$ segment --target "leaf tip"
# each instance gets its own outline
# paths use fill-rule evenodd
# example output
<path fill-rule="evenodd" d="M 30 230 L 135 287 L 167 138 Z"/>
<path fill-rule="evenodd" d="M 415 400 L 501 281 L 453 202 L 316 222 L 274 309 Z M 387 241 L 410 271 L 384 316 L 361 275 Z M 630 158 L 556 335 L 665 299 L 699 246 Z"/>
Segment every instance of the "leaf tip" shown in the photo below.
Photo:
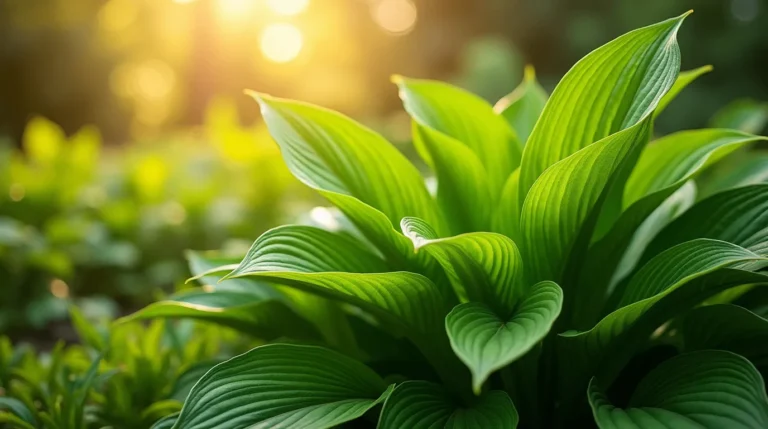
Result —
<path fill-rule="evenodd" d="M 535 81 L 536 77 L 534 65 L 528 64 L 524 66 L 524 81 L 529 82 L 531 82 Z"/>
<path fill-rule="evenodd" d="M 390 77 L 390 81 L 395 84 L 399 86 L 405 82 L 405 77 L 399 74 L 392 74 Z"/>

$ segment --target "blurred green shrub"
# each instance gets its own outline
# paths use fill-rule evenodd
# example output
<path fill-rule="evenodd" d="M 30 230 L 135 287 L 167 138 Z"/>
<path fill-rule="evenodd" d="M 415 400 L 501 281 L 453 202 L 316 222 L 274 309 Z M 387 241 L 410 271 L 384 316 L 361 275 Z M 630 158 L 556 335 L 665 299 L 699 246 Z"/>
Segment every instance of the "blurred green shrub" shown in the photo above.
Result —
<path fill-rule="evenodd" d="M 304 195 L 278 158 L 278 151 L 262 126 L 241 127 L 234 105 L 225 101 L 216 101 L 209 107 L 204 128 L 174 135 L 166 141 L 144 142 L 116 148 L 104 147 L 97 129 L 86 127 L 69 138 L 56 124 L 39 117 L 30 121 L 24 134 L 22 151 L 7 144 L 0 149 L 0 275 L 5 281 L 0 300 L 0 332 L 32 326 L 37 328 L 66 315 L 66 299 L 86 296 L 105 296 L 117 302 L 109 308 L 134 308 L 151 302 L 153 289 L 168 289 L 185 275 L 183 251 L 188 248 L 204 249 L 237 246 L 237 239 L 251 237 L 276 224 L 295 211 L 303 210 Z"/>

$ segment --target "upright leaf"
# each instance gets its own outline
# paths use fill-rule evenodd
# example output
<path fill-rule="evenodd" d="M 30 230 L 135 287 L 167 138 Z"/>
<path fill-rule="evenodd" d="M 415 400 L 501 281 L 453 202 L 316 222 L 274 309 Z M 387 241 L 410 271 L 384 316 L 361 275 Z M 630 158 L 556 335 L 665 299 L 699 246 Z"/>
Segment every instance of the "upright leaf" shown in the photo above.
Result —
<path fill-rule="evenodd" d="M 430 153 L 437 181 L 437 197 L 438 203 L 453 233 L 457 233 L 489 229 L 490 215 L 495 196 L 491 195 L 491 186 L 485 168 L 475 153 L 467 146 L 455 139 L 414 121 L 413 125 L 414 139 Z"/>
<path fill-rule="evenodd" d="M 316 346 L 272 344 L 262 346 L 215 366 L 193 387 L 173 428 L 178 429 L 208 429 L 306 428 L 319 429 L 332 427 L 359 417 L 387 397 L 390 392 L 382 378 L 363 364 L 337 352 Z"/>
<path fill-rule="evenodd" d="M 656 109 L 655 114 L 657 117 L 677 96 L 681 91 L 703 74 L 709 73 L 712 69 L 712 65 L 707 65 L 694 69 L 680 72 L 674 84 L 673 85 L 660 101 Z"/>
<path fill-rule="evenodd" d="M 568 265 L 579 266 L 578 262 L 570 261 L 571 254 L 582 259 L 598 216 L 601 203 L 607 194 L 613 180 L 625 165 L 625 161 L 632 158 L 634 153 L 644 145 L 650 130 L 651 118 L 647 117 L 639 123 L 588 146 L 554 165 L 541 175 L 526 197 L 521 216 L 521 231 L 527 271 L 530 281 L 552 280 L 560 282 Z"/>
<path fill-rule="evenodd" d="M 640 382 L 630 400 L 627 408 L 623 409 L 613 406 L 596 379 L 591 380 L 588 393 L 595 420 L 601 429 L 641 429 L 653 427 L 717 429 L 721 428 L 750 429 L 768 426 L 768 401 L 763 380 L 752 364 L 741 356 L 723 351 L 708 350 L 679 355 L 663 363 L 652 371 Z"/>
<path fill-rule="evenodd" d="M 455 139 L 469 147 L 479 159 L 486 170 L 494 196 L 498 195 L 509 174 L 520 164 L 521 154 L 521 145 L 516 135 L 503 119 L 494 113 L 493 108 L 480 97 L 448 84 L 435 81 L 403 78 L 396 75 L 393 79 L 400 89 L 400 96 L 407 111 L 416 122 Z M 431 223 L 429 219 L 421 217 Z"/>
<path fill-rule="evenodd" d="M 398 429 L 402 428 L 423 429 L 449 428 L 454 429 L 487 428 L 503 428 L 516 429 L 518 421 L 518 414 L 508 395 L 502 391 L 491 391 L 479 398 L 477 402 L 469 406 L 463 406 L 460 401 L 449 394 L 439 385 L 421 381 L 407 381 L 397 386 L 384 403 L 378 425 L 378 429 Z"/>
<path fill-rule="evenodd" d="M 386 140 L 369 129 L 338 113 L 304 103 L 284 100 L 261 94 L 252 93 L 261 106 L 263 116 L 272 136 L 280 147 L 285 161 L 292 173 L 307 185 L 320 191 L 351 196 L 384 213 L 394 225 L 403 217 L 416 215 L 427 219 L 439 228 L 444 228 L 436 207 L 425 186 L 423 180 L 414 166 Z M 356 224 L 361 222 L 350 216 Z M 351 214 L 340 207 L 347 215 Z"/>
<path fill-rule="evenodd" d="M 525 144 L 548 99 L 547 93 L 536 80 L 534 68 L 528 64 L 525 68 L 523 81 L 517 87 L 513 92 L 499 100 L 494 107 L 495 112 L 505 118 L 516 133 L 521 143 Z"/>
<path fill-rule="evenodd" d="M 518 167 L 509 177 L 503 188 L 498 204 L 492 215 L 492 230 L 510 237 L 514 242 L 520 242 L 520 222 L 521 202 L 518 197 L 519 187 L 519 174 L 520 170 Z"/>
<path fill-rule="evenodd" d="M 521 168 L 519 197 L 522 202 L 539 176 L 552 165 L 585 147 L 612 134 L 636 124 L 653 112 L 663 96 L 672 86 L 678 74 L 680 65 L 680 54 L 676 39 L 677 30 L 689 12 L 678 17 L 630 32 L 593 51 L 573 66 L 556 87 L 549 99 L 525 146 Z"/>

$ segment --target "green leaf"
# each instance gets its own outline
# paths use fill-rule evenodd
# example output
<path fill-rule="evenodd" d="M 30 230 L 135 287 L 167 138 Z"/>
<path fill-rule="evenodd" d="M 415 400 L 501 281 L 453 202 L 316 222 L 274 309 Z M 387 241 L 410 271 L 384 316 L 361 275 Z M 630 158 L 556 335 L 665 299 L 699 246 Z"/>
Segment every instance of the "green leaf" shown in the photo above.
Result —
<path fill-rule="evenodd" d="M 677 96 L 685 88 L 699 77 L 704 74 L 711 72 L 713 68 L 711 65 L 707 65 L 691 70 L 680 72 L 674 84 L 659 102 L 655 112 L 655 116 L 658 116 Z"/>
<path fill-rule="evenodd" d="M 542 282 L 533 286 L 527 296 L 523 298 L 511 317 L 504 318 L 500 317 L 486 305 L 478 302 L 472 302 L 458 305 L 446 316 L 446 328 L 454 352 L 471 370 L 473 377 L 473 389 L 476 394 L 480 393 L 483 384 L 490 374 L 520 358 L 546 336 L 560 312 L 562 305 L 562 290 L 553 282 Z"/>
<path fill-rule="evenodd" d="M 23 429 L 37 429 L 36 427 L 22 419 L 13 414 L 8 413 L 0 411 L 0 423 L 7 423 L 15 425 L 11 427 Z"/>
<path fill-rule="evenodd" d="M 606 382 L 611 381 L 636 350 L 643 345 L 654 331 L 665 322 L 715 294 L 733 287 L 747 284 L 768 282 L 768 276 L 743 270 L 723 267 L 737 266 L 766 259 L 730 243 L 701 239 L 681 244 L 659 255 L 648 263 L 632 278 L 621 301 L 627 305 L 608 314 L 590 330 L 578 333 L 570 331 L 560 336 L 561 354 L 567 357 L 569 367 L 586 368 L 582 373 L 601 374 Z"/>
<path fill-rule="evenodd" d="M 178 413 L 173 414 L 163 418 L 154 423 L 151 429 L 172 429 L 178 417 Z"/>
<path fill-rule="evenodd" d="M 768 261 L 768 259 L 732 243 L 708 239 L 695 239 L 675 246 L 660 254 L 643 266 L 632 278 L 628 285 L 618 306 L 623 307 L 661 293 L 667 288 L 694 275 L 723 267 L 755 261 Z"/>
<path fill-rule="evenodd" d="M 118 323 L 127 323 L 132 321 L 159 318 L 185 318 L 209 322 L 232 328 L 265 340 L 272 340 L 282 337 L 299 339 L 316 340 L 318 336 L 317 330 L 308 322 L 294 311 L 284 300 L 260 297 L 251 293 L 224 290 L 218 291 L 208 291 L 203 288 L 179 293 L 166 300 L 153 303 L 130 315 L 120 319 Z"/>
<path fill-rule="evenodd" d="M 447 393 L 441 386 L 423 381 L 408 381 L 398 385 L 385 401 L 378 425 L 378 429 L 399 429 L 403 428 L 420 429 L 428 428 L 433 429 L 443 428 L 458 429 L 483 428 L 516 428 L 518 423 L 518 414 L 508 395 L 502 391 L 491 391 L 482 396 L 472 406 L 462 406 L 458 400 Z"/>
<path fill-rule="evenodd" d="M 275 98 L 263 94 L 251 93 L 260 105 L 264 120 L 272 136 L 279 145 L 287 166 L 296 177 L 309 186 L 318 190 L 351 196 L 384 213 L 394 225 L 404 216 L 419 216 L 442 229 L 443 225 L 436 206 L 416 168 L 393 146 L 382 137 L 371 130 L 338 113 L 309 104 Z"/>
<path fill-rule="evenodd" d="M 491 193 L 491 187 L 486 170 L 474 152 L 467 146 L 457 140 L 414 121 L 413 125 L 414 139 L 429 152 L 437 180 L 437 199 L 452 232 L 457 233 L 489 229 L 490 221 L 490 215 L 492 204 L 495 198 Z"/>
<path fill-rule="evenodd" d="M 97 351 L 102 353 L 106 349 L 107 341 L 104 335 L 89 321 L 85 317 L 75 305 L 69 307 L 70 318 L 73 326 L 79 337 L 82 342 Z"/>
<path fill-rule="evenodd" d="M 36 425 L 36 420 L 32 411 L 20 400 L 9 397 L 0 397 L 0 410 L 8 410 L 15 416 L 22 420 L 22 421 L 31 425 Z"/>
<path fill-rule="evenodd" d="M 753 143 L 767 138 L 727 129 L 704 129 L 678 132 L 662 138 L 649 145 L 643 152 L 625 187 L 623 203 L 625 210 L 644 197 L 676 185 L 681 185 L 695 174 L 730 153 L 746 144 Z"/>
<path fill-rule="evenodd" d="M 712 168 L 707 170 L 702 177 L 697 178 L 697 184 L 700 190 L 699 200 L 733 188 L 768 182 L 768 151 L 749 150 L 736 152 L 725 159 Z"/>
<path fill-rule="evenodd" d="M 686 211 L 695 203 L 697 189 L 694 181 L 689 181 L 669 197 L 650 214 L 637 229 L 623 255 L 612 278 L 612 283 L 626 277 L 634 270 L 647 246 L 659 233 L 663 228 Z"/>
<path fill-rule="evenodd" d="M 521 228 L 527 273 L 531 281 L 551 280 L 561 282 L 568 267 L 579 267 L 578 259 L 583 258 L 595 225 L 601 204 L 607 194 L 612 182 L 624 166 L 625 160 L 633 158 L 633 154 L 644 145 L 650 131 L 652 119 L 648 116 L 637 124 L 588 146 L 554 165 L 541 175 L 529 192 L 522 207 Z M 576 258 L 571 261 L 571 254 Z"/>
<path fill-rule="evenodd" d="M 215 366 L 193 387 L 173 428 L 184 429 L 306 428 L 319 429 L 332 427 L 357 418 L 386 398 L 391 390 L 377 374 L 361 363 L 337 352 L 316 346 L 271 344 L 259 347 Z"/>
<path fill-rule="evenodd" d="M 579 282 L 582 288 L 576 296 L 576 307 L 580 309 L 580 320 L 573 321 L 576 327 L 582 328 L 585 323 L 592 323 L 595 310 L 599 310 L 620 262 L 640 226 L 666 199 L 705 168 L 739 147 L 759 140 L 759 137 L 730 130 L 704 130 L 679 132 L 662 138 L 648 146 L 643 152 L 625 187 L 623 200 L 624 210 L 606 233 L 593 237 L 594 244 L 590 247 Z"/>
<path fill-rule="evenodd" d="M 234 272 L 262 271 L 294 271 L 310 273 L 339 271 L 343 272 L 360 273 L 387 272 L 389 269 L 383 260 L 369 251 L 364 245 L 350 235 L 331 232 L 316 227 L 297 225 L 288 225 L 271 229 L 263 234 L 256 240 Z"/>
<path fill-rule="evenodd" d="M 727 350 L 743 356 L 748 359 L 760 369 L 768 372 L 768 320 L 742 307 L 729 304 L 716 304 L 718 305 L 704 306 L 692 310 L 684 317 L 680 330 L 684 340 L 685 350 L 701 350 L 714 349 Z"/>
<path fill-rule="evenodd" d="M 482 232 L 468 233 L 448 238 L 436 238 L 433 229 L 419 218 L 404 218 L 401 222 L 401 227 L 405 235 L 412 239 L 416 251 L 423 249 L 435 258 L 443 267 L 454 285 L 454 289 L 461 291 L 461 295 L 466 295 L 470 301 L 478 301 L 486 304 L 497 314 L 504 318 L 508 317 L 527 290 L 523 270 L 522 256 L 512 240 L 502 234 Z"/>
<path fill-rule="evenodd" d="M 698 238 L 710 238 L 730 242 L 749 249 L 758 254 L 768 255 L 768 188 L 768 184 L 758 184 L 737 188 L 716 194 L 699 202 L 677 219 L 664 228 L 651 243 L 644 254 L 642 260 L 647 261 L 667 249 L 680 243 Z"/>
<path fill-rule="evenodd" d="M 593 143 L 619 131 L 633 126 L 652 113 L 666 92 L 672 87 L 679 72 L 680 54 L 676 38 L 677 30 L 689 12 L 678 17 L 630 32 L 593 51 L 571 68 L 554 90 L 529 138 L 524 150 L 520 176 L 520 198 L 523 202 L 529 191 L 541 174 L 551 166 Z"/>
<path fill-rule="evenodd" d="M 590 384 L 588 394 L 595 420 L 601 429 L 682 428 L 735 428 L 750 429 L 768 427 L 768 401 L 763 380 L 752 364 L 742 357 L 729 352 L 710 350 L 680 355 L 666 361 L 654 369 L 640 382 L 630 400 L 627 408 L 623 409 L 613 406 L 595 379 Z"/>
<path fill-rule="evenodd" d="M 492 216 L 492 230 L 510 237 L 514 241 L 519 241 L 521 236 L 520 229 L 520 224 L 521 202 L 518 196 L 519 186 L 519 174 L 520 170 L 518 167 L 509 177 L 503 188 L 497 207 Z"/>
<path fill-rule="evenodd" d="M 459 141 L 473 151 L 485 168 L 491 185 L 492 195 L 497 196 L 510 173 L 519 166 L 521 157 L 521 146 L 518 138 L 503 118 L 494 113 L 493 108 L 481 98 L 457 87 L 442 82 L 416 79 L 409 79 L 394 75 L 393 80 L 399 87 L 399 93 L 406 110 L 416 122 Z M 412 214 L 405 214 L 422 218 L 435 225 L 430 219 Z"/>
<path fill-rule="evenodd" d="M 505 118 L 517 135 L 521 143 L 525 144 L 543 110 L 548 98 L 547 93 L 536 80 L 534 68 L 528 64 L 525 68 L 523 81 L 517 87 L 513 92 L 499 100 L 494 107 L 495 112 Z"/>
<path fill-rule="evenodd" d="M 711 121 L 712 127 L 731 128 L 740 130 L 750 133 L 761 133 L 765 128 L 768 123 L 768 103 L 747 99 L 736 100 L 719 110 L 714 116 Z"/>

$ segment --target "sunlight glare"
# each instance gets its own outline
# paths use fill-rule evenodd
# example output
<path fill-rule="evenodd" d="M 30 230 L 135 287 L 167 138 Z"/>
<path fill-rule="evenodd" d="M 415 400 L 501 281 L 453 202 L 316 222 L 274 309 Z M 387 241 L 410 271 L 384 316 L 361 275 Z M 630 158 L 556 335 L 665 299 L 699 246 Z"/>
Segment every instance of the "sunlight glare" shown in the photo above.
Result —
<path fill-rule="evenodd" d="M 240 21 L 247 18 L 252 10 L 254 5 L 254 0 L 218 0 L 217 5 L 217 10 L 220 17 L 226 21 Z"/>
<path fill-rule="evenodd" d="M 412 30 L 415 25 L 417 18 L 417 10 L 415 5 L 412 0 L 381 0 L 372 9 L 373 18 L 378 25 L 388 32 L 395 34 L 405 34 Z"/>
<path fill-rule="evenodd" d="M 267 6 L 274 12 L 278 14 L 288 16 L 292 15 L 296 15 L 304 11 L 307 7 L 309 3 L 309 0 L 267 0 Z"/>
<path fill-rule="evenodd" d="M 262 52 L 267 59 L 277 63 L 284 63 L 292 61 L 298 56 L 302 49 L 303 45 L 303 36 L 300 30 L 291 24 L 277 23 L 265 27 L 261 35 L 260 46 Z"/>

